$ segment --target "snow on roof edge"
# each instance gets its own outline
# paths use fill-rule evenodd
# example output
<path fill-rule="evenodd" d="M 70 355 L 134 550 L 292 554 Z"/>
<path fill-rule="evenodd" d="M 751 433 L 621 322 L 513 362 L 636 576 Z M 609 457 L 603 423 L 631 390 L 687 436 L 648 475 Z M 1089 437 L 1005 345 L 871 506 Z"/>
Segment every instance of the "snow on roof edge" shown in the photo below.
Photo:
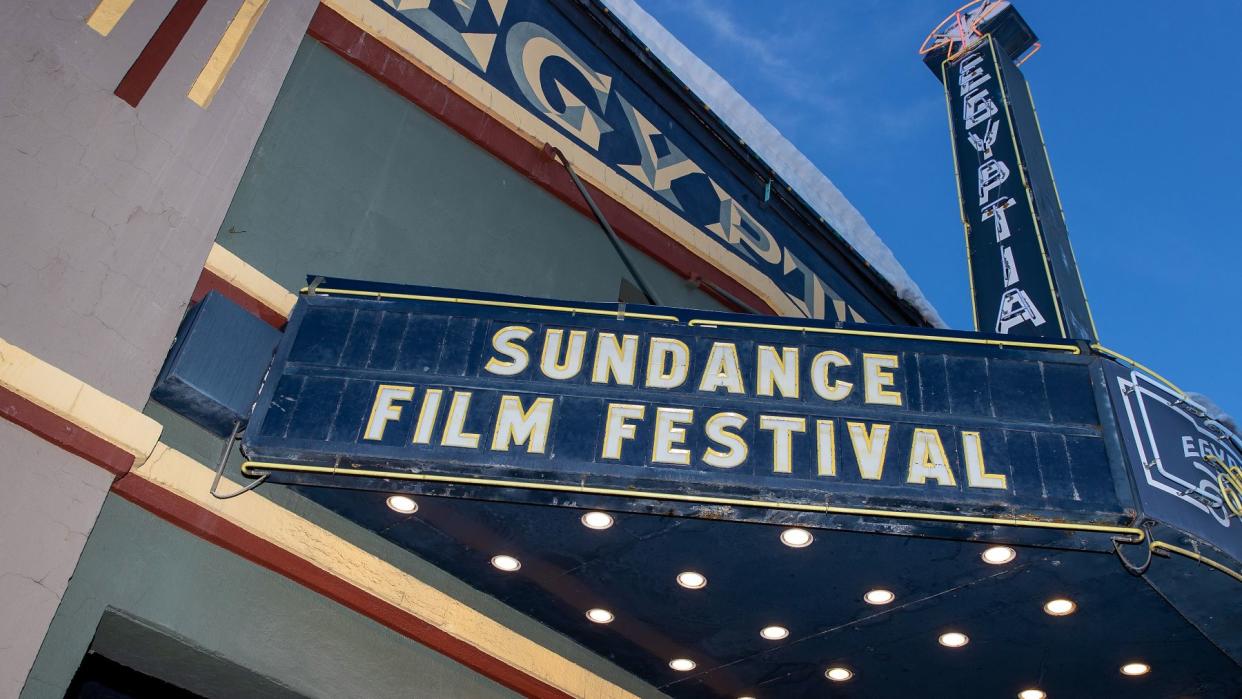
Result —
<path fill-rule="evenodd" d="M 934 327 L 948 327 L 938 312 L 908 273 L 859 212 L 821 171 L 723 78 L 687 48 L 633 0 L 600 0 L 619 19 L 680 79 L 722 119 L 739 137 L 804 199 L 857 252 L 893 287 L 898 297 L 907 302 Z"/>
<path fill-rule="evenodd" d="M 1233 416 L 1228 413 L 1210 397 L 1202 393 L 1191 391 L 1187 391 L 1185 394 L 1190 400 L 1199 405 L 1210 418 L 1219 422 L 1237 435 L 1242 433 L 1239 429 L 1239 425 Z"/>

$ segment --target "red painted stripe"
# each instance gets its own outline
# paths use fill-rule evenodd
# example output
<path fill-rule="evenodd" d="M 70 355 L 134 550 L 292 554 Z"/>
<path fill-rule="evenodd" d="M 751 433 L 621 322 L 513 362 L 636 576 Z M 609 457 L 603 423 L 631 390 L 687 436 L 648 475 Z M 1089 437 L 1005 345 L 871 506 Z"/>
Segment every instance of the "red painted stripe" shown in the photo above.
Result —
<path fill-rule="evenodd" d="M 489 152 L 592 220 L 590 209 L 562 166 L 500 121 L 471 103 L 333 10 L 321 4 L 311 20 L 308 34 Z M 776 314 L 768 304 L 729 275 L 700 258 L 620 202 L 587 182 L 588 190 L 609 222 L 622 238 L 685 278 L 692 279 L 696 276 L 707 280 L 759 311 Z M 728 307 L 735 307 L 728 299 L 714 293 L 707 287 L 700 287 Z"/>
<path fill-rule="evenodd" d="M 159 486 L 130 473 L 113 484 L 113 491 L 175 525 L 263 567 L 267 568 L 380 623 L 454 660 L 524 696 L 551 699 L 568 699 L 570 695 L 544 682 L 417 617 L 325 571 L 306 560 Z"/>
<path fill-rule="evenodd" d="M 205 4 L 206 0 L 177 0 L 115 90 L 114 94 L 132 106 L 137 107 L 139 103 L 184 37 Z"/>
<path fill-rule="evenodd" d="M 247 311 L 279 330 L 283 330 L 287 322 L 287 318 L 281 314 L 204 267 L 191 297 L 191 303 L 199 302 L 209 291 L 217 291 Z"/>
<path fill-rule="evenodd" d="M 123 449 L 81 428 L 70 421 L 40 406 L 5 388 L 0 387 L 0 415 L 51 443 L 64 449 L 119 476 L 129 473 L 134 461 L 134 456 Z"/>

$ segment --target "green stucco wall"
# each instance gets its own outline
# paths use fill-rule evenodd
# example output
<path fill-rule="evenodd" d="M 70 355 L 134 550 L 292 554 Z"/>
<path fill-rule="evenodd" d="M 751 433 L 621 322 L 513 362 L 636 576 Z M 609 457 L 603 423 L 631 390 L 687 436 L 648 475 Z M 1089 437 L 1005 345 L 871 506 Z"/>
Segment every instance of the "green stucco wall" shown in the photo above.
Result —
<path fill-rule="evenodd" d="M 303 41 L 219 233 L 218 242 L 290 290 L 303 287 L 307 273 L 575 300 L 616 301 L 624 267 L 599 226 L 309 37 Z M 630 248 L 637 264 L 666 305 L 719 309 L 717 302 L 662 265 Z"/>
<path fill-rule="evenodd" d="M 22 699 L 61 698 L 106 609 L 111 607 L 178 633 L 205 651 L 272 679 L 307 697 L 337 698 L 346 697 L 512 697 L 511 692 L 449 659 L 291 581 L 171 525 L 113 494 L 107 499 L 21 695 Z"/>

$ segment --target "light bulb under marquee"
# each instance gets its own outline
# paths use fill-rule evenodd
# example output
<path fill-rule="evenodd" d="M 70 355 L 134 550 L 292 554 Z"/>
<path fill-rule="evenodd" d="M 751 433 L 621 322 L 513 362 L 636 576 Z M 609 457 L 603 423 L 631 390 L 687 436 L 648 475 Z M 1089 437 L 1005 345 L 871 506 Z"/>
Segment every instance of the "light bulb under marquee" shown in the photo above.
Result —
<path fill-rule="evenodd" d="M 1016 552 L 1013 548 L 1006 546 L 994 546 L 985 550 L 981 555 L 982 560 L 987 563 L 994 565 L 1001 565 L 1010 562 L 1016 558 Z"/>
<path fill-rule="evenodd" d="M 491 560 L 492 565 L 498 569 L 507 572 L 514 572 L 521 568 L 521 564 L 519 560 L 512 556 L 502 554 L 493 557 Z"/>
<path fill-rule="evenodd" d="M 841 682 L 847 681 L 853 677 L 854 673 L 845 667 L 836 666 L 828 668 L 825 672 L 825 676 L 832 681 Z"/>
<path fill-rule="evenodd" d="M 1058 598 L 1047 601 L 1043 608 L 1046 613 L 1052 616 L 1064 616 L 1075 613 L 1077 604 L 1070 600 L 1063 598 Z"/>
<path fill-rule="evenodd" d="M 580 519 L 583 525 L 591 529 L 598 530 L 602 530 L 610 528 L 614 524 L 614 520 L 613 516 L 605 512 L 597 511 L 586 512 Z"/>
<path fill-rule="evenodd" d="M 389 508 L 394 511 L 403 514 L 410 514 L 418 511 L 418 504 L 411 497 L 403 495 L 393 495 L 387 498 L 386 503 Z"/>
<path fill-rule="evenodd" d="M 780 536 L 780 540 L 787 546 L 795 548 L 800 548 L 808 546 L 813 542 L 813 536 L 811 532 L 805 529 L 799 528 L 788 528 L 783 530 Z"/>
<path fill-rule="evenodd" d="M 696 663 L 690 659 L 682 658 L 670 660 L 669 665 L 673 670 L 680 672 L 687 672 L 694 669 L 696 667 Z"/>
<path fill-rule="evenodd" d="M 881 589 L 874 589 L 867 592 L 864 596 L 864 601 L 873 605 L 882 605 L 890 603 L 895 599 L 895 594 L 889 590 Z"/>
<path fill-rule="evenodd" d="M 586 611 L 586 617 L 594 623 L 603 624 L 611 623 L 615 618 L 614 614 L 607 610 L 600 608 L 594 608 Z"/>
<path fill-rule="evenodd" d="M 957 632 L 946 632 L 940 636 L 938 640 L 941 645 L 952 648 L 956 648 L 964 646 L 969 643 L 969 637 L 963 633 Z"/>
<path fill-rule="evenodd" d="M 773 625 L 774 626 L 767 626 L 760 631 L 760 635 L 767 640 L 778 640 L 786 638 L 789 634 L 789 630 L 785 627 Z"/>
<path fill-rule="evenodd" d="M 676 579 L 678 584 L 683 587 L 689 589 L 700 589 L 706 586 L 707 580 L 703 574 L 693 571 L 686 571 L 679 574 Z"/>
<path fill-rule="evenodd" d="M 1133 676 L 1138 676 L 1147 674 L 1151 669 L 1149 665 L 1141 662 L 1132 662 L 1122 666 L 1120 670 L 1122 674 Z"/>
<path fill-rule="evenodd" d="M 1046 693 L 1038 689 L 1030 688 L 1021 691 L 1018 695 L 1019 699 L 1046 699 Z"/>

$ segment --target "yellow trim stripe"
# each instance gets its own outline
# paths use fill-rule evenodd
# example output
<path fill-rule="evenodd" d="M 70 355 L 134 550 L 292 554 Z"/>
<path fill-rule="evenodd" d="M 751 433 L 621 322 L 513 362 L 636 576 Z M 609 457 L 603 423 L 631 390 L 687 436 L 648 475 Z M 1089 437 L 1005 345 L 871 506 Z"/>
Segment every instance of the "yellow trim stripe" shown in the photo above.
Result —
<path fill-rule="evenodd" d="M 691 319 L 686 324 L 692 327 L 707 327 L 720 326 L 800 332 L 876 337 L 962 344 L 1049 350 L 1081 355 L 1078 345 L 1035 342 L 1016 340 L 998 340 L 979 338 L 947 337 L 921 334 L 791 325 L 710 319 Z M 514 308 L 616 317 L 620 316 L 680 323 L 681 319 L 675 316 L 625 311 L 623 315 L 611 310 L 493 300 L 478 299 L 319 287 L 314 292 L 318 294 L 341 295 L 380 299 L 388 298 Z M 301 293 L 309 293 L 309 287 L 303 287 Z"/>
<path fill-rule="evenodd" d="M 1203 556 L 1195 552 L 1158 540 L 1154 540 L 1150 542 L 1150 546 L 1153 551 L 1160 550 L 1167 551 L 1181 555 L 1190 558 L 1224 573 L 1232 577 L 1237 581 L 1242 582 L 1242 574 L 1218 562 Z"/>
<path fill-rule="evenodd" d="M 1185 392 L 1172 382 L 1153 370 L 1139 362 L 1127 356 L 1109 349 L 1097 343 L 1090 345 L 1096 351 L 1122 361 L 1149 374 L 1163 383 L 1177 393 L 1183 397 L 1187 397 Z"/>
<path fill-rule="evenodd" d="M 204 268 L 286 318 L 291 314 L 297 299 L 296 295 L 259 271 L 228 250 L 214 242 Z"/>
<path fill-rule="evenodd" d="M 160 442 L 149 462 L 131 472 L 131 476 L 141 478 L 182 498 L 299 557 L 375 597 L 412 614 L 488 654 L 572 696 L 606 699 L 637 699 L 635 695 L 494 620 L 379 557 L 252 491 L 224 501 L 209 495 L 214 470 Z M 238 487 L 236 482 L 223 487 Z"/>
<path fill-rule="evenodd" d="M 136 465 L 146 460 L 155 448 L 164 427 L 132 407 L 109 396 L 69 374 L 0 338 L 0 386 L 96 436 L 133 455 Z"/>
<path fill-rule="evenodd" d="M 689 321 L 690 326 L 721 326 L 781 330 L 800 332 L 883 337 L 912 340 L 1006 347 L 1015 347 L 1061 351 L 1079 355 L 1082 351 L 1075 345 L 1035 342 L 1015 340 L 996 340 L 980 338 L 947 337 L 909 333 L 902 333 L 835 328 L 828 328 L 733 321 L 726 321 L 707 319 L 694 319 Z"/>
<path fill-rule="evenodd" d="M 1019 527 L 1120 534 L 1133 537 L 1132 544 L 1142 543 L 1147 536 L 1141 528 L 1028 519 L 989 517 L 845 507 L 828 505 L 679 494 L 640 490 L 469 477 L 461 477 L 281 463 L 246 461 L 240 466 L 244 475 L 253 476 L 254 469 L 364 477 L 388 478 L 402 480 L 573 493 L 744 507 L 750 507 L 840 515 Z"/>
<path fill-rule="evenodd" d="M 680 322 L 679 318 L 675 316 L 626 311 L 622 314 L 614 310 L 610 310 L 492 300 L 434 296 L 391 292 L 367 291 L 319 287 L 315 290 L 316 294 L 356 296 L 377 299 L 391 298 L 396 299 L 455 303 L 484 306 L 517 308 L 583 314 L 656 320 Z M 303 292 L 310 291 L 304 287 Z"/>
<path fill-rule="evenodd" d="M 207 109 L 246 43 L 267 4 L 267 0 L 244 0 L 225 31 L 188 93 L 187 97 L 200 107 Z"/>
<path fill-rule="evenodd" d="M 86 20 L 86 24 L 92 29 L 103 36 L 107 37 L 132 4 L 134 0 L 101 0 Z"/>

